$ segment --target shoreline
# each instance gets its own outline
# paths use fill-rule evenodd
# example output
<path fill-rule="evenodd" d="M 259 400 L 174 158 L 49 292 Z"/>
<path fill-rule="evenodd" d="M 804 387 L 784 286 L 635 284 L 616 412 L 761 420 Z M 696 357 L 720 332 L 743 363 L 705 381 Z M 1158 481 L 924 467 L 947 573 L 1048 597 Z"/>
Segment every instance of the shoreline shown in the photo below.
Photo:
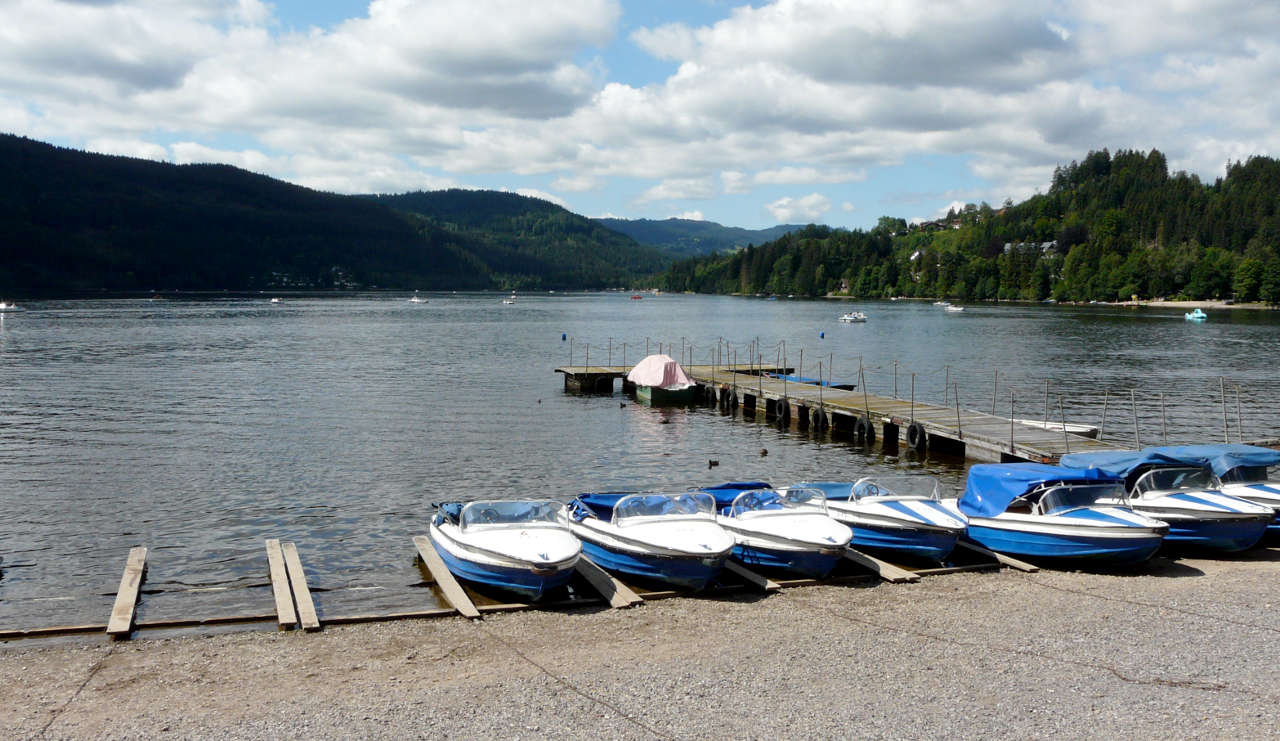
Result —
<path fill-rule="evenodd" d="M 1117 573 L 992 571 L 927 577 L 917 584 L 797 587 L 767 596 L 677 597 L 622 610 L 590 609 L 494 614 L 474 623 L 459 617 L 331 627 L 317 633 L 260 631 L 53 645 L 21 642 L 0 646 L 0 677 L 11 697 L 0 710 L 0 727 L 8 737 L 314 737 L 688 738 L 917 737 L 955 736 L 1151 738 L 1170 734 L 1217 738 L 1265 735 L 1280 722 L 1280 549 L 1272 546 L 1216 559 L 1158 557 L 1143 568 Z"/>

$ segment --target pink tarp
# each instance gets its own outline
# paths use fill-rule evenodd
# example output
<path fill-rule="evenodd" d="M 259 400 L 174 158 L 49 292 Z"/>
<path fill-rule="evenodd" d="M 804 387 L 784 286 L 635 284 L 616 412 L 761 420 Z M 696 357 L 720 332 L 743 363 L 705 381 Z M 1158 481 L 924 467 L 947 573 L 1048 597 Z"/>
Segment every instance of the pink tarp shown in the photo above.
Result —
<path fill-rule="evenodd" d="M 654 354 L 646 357 L 634 366 L 627 376 L 627 380 L 638 385 L 656 387 L 671 390 L 680 390 L 695 385 L 677 361 L 665 354 Z"/>

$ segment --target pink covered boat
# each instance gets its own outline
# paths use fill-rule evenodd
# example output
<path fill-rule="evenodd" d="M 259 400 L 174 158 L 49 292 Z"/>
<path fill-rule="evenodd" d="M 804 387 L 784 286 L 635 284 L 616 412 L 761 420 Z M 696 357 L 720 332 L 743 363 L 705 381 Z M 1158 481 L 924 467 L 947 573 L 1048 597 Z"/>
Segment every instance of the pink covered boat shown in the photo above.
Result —
<path fill-rule="evenodd" d="M 636 397 L 638 401 L 652 405 L 691 403 L 695 399 L 696 385 L 676 360 L 665 354 L 654 354 L 646 357 L 634 366 L 627 376 L 627 381 L 636 385 Z"/>

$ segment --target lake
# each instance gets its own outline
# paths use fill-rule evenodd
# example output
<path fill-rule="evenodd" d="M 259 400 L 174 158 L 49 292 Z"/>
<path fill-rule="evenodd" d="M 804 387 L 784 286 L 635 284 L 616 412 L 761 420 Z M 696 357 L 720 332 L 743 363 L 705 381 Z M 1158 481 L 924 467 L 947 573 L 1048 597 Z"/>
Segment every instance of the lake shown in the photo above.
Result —
<path fill-rule="evenodd" d="M 1087 423 L 1099 425 L 1106 405 L 1105 436 L 1132 445 L 1135 416 L 1142 443 L 1222 441 L 1246 440 L 1280 436 L 1275 421 L 1280 315 L 1257 311 L 1212 311 L 1206 324 L 1186 323 L 1178 310 L 976 304 L 955 315 L 921 301 L 845 302 L 647 294 L 638 302 L 625 293 L 526 294 L 505 306 L 501 294 L 430 294 L 418 305 L 401 295 L 195 300 L 34 301 L 0 320 L 0 629 L 105 622 L 130 546 L 150 547 L 140 620 L 182 619 L 272 612 L 263 539 L 273 537 L 296 542 L 322 616 L 430 608 L 435 601 L 413 562 L 412 536 L 425 533 L 432 501 L 502 497 L 570 497 L 582 491 L 620 489 L 677 490 L 734 479 L 847 479 L 886 470 L 933 473 L 948 487 L 963 486 L 964 461 L 883 454 L 847 441 L 723 415 L 714 408 L 650 409 L 622 396 L 564 394 L 555 366 L 634 362 L 650 347 L 707 363 L 721 341 L 745 363 L 748 345 L 758 340 L 767 364 L 785 358 L 808 374 L 857 381 L 860 365 L 871 393 L 890 395 L 902 395 L 940 404 L 947 382 L 955 384 L 963 407 L 1008 414 L 1012 390 L 1017 417 L 1043 417 L 1048 387 L 1052 417 Z M 841 325 L 840 312 L 865 310 L 868 323 Z"/>

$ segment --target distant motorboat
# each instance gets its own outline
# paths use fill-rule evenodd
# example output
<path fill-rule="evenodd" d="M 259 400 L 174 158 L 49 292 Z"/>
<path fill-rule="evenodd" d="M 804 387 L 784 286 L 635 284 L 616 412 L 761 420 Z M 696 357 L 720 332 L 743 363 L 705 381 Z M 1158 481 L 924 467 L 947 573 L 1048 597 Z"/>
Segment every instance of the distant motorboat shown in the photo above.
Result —
<path fill-rule="evenodd" d="M 1207 320 L 1208 315 L 1199 308 L 1197 307 L 1192 312 L 1184 313 L 1184 318 L 1186 321 L 1201 322 Z"/>
<path fill-rule="evenodd" d="M 270 303 L 273 304 L 279 304 L 281 303 L 281 299 L 276 297 L 274 297 L 270 299 Z"/>
<path fill-rule="evenodd" d="M 1059 422 L 1036 420 L 1021 418 L 1014 418 L 1013 421 L 1021 425 L 1045 430 L 1061 432 L 1064 430 L 1064 424 Z M 1090 425 L 1073 423 L 1065 423 L 1065 431 L 1071 434 L 1091 438 L 1097 438 L 1098 428 Z"/>
<path fill-rule="evenodd" d="M 0 301 L 0 312 L 17 312 L 25 310 L 14 303 Z"/>
<path fill-rule="evenodd" d="M 514 290 L 509 298 L 504 298 L 501 302 L 505 305 L 516 304 L 516 295 Z"/>
<path fill-rule="evenodd" d="M 643 297 L 639 294 L 634 294 L 630 296 L 631 301 L 632 300 L 641 300 Z"/>
<path fill-rule="evenodd" d="M 944 311 L 952 313 L 957 313 L 962 312 L 965 310 L 963 306 L 958 306 L 949 304 L 944 307 Z"/>
<path fill-rule="evenodd" d="M 413 296 L 408 299 L 408 302 L 418 304 L 427 303 L 427 299 L 422 298 L 415 292 Z"/>
<path fill-rule="evenodd" d="M 862 312 L 848 312 L 840 316 L 839 321 L 843 323 L 862 323 L 867 321 L 866 315 Z"/>
<path fill-rule="evenodd" d="M 933 303 L 933 305 L 942 307 L 951 306 L 950 302 L 944 300 L 940 300 Z"/>

